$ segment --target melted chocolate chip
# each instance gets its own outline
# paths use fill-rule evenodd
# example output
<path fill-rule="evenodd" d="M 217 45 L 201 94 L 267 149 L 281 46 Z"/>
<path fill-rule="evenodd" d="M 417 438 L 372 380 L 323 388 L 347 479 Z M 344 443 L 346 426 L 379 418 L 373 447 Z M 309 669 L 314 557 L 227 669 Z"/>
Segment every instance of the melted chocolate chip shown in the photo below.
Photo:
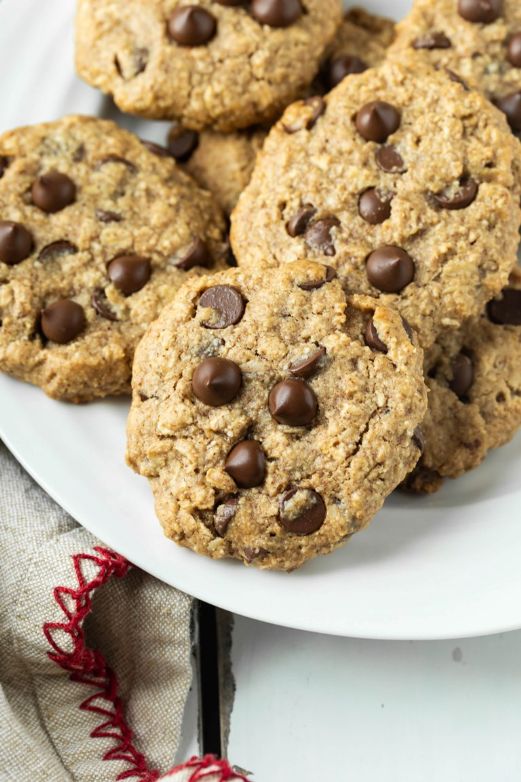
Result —
<path fill-rule="evenodd" d="M 278 423 L 296 427 L 307 426 L 313 422 L 318 411 L 318 403 L 315 393 L 307 383 L 299 379 L 287 379 L 276 384 L 269 393 L 268 404 L 271 415 Z"/>
<path fill-rule="evenodd" d="M 337 272 L 330 266 L 324 264 L 325 277 L 321 280 L 307 280 L 301 283 L 297 283 L 299 288 L 306 291 L 310 291 L 321 288 L 325 284 L 331 281 L 337 277 Z"/>
<path fill-rule="evenodd" d="M 224 537 L 227 531 L 228 527 L 238 508 L 239 498 L 232 496 L 224 498 L 220 504 L 216 508 L 214 514 L 214 526 L 217 533 L 220 537 Z"/>
<path fill-rule="evenodd" d="M 516 91 L 502 97 L 494 99 L 495 104 L 506 116 L 508 122 L 513 131 L 517 132 L 521 131 L 521 89 L 520 91 Z"/>
<path fill-rule="evenodd" d="M 462 400 L 464 400 L 474 381 L 474 368 L 472 360 L 468 354 L 461 352 L 455 358 L 452 364 L 452 379 L 449 385 L 450 389 Z"/>
<path fill-rule="evenodd" d="M 476 198 L 478 193 L 479 187 L 476 181 L 470 177 L 465 177 L 460 180 L 457 189 L 448 188 L 438 193 L 433 194 L 433 198 L 435 202 L 440 208 L 450 210 L 459 210 L 468 207 Z"/>
<path fill-rule="evenodd" d="M 344 54 L 329 59 L 324 67 L 322 71 L 322 76 L 329 90 L 338 85 L 348 75 L 363 73 L 368 67 L 367 63 L 356 55 Z"/>
<path fill-rule="evenodd" d="M 334 216 L 326 216 L 308 226 L 305 233 L 305 239 L 307 244 L 310 248 L 318 251 L 326 256 L 331 257 L 336 254 L 336 250 L 332 233 L 332 229 L 340 226 L 340 221 Z"/>
<path fill-rule="evenodd" d="M 507 59 L 509 63 L 513 66 L 517 68 L 521 68 L 521 32 L 513 34 L 509 37 L 507 44 Z"/>
<path fill-rule="evenodd" d="M 68 176 L 57 171 L 51 171 L 46 174 L 39 176 L 34 182 L 31 189 L 32 199 L 32 203 L 41 210 L 47 213 L 55 213 L 62 210 L 76 200 L 76 187 L 74 183 Z"/>
<path fill-rule="evenodd" d="M 503 289 L 501 298 L 490 301 L 487 306 L 487 313 L 491 322 L 500 325 L 506 325 L 521 326 L 521 290 L 512 288 Z"/>
<path fill-rule="evenodd" d="M 252 0 L 251 5 L 251 12 L 253 17 L 262 24 L 277 28 L 282 28 L 287 27 L 295 23 L 302 15 L 304 10 L 300 0 Z"/>
<path fill-rule="evenodd" d="M 502 0 L 458 0 L 458 11 L 461 17 L 467 21 L 474 23 L 488 24 L 493 22 L 501 16 L 503 3 Z"/>
<path fill-rule="evenodd" d="M 239 393 L 242 383 L 242 373 L 240 367 L 234 362 L 227 359 L 216 357 L 204 359 L 196 368 L 192 377 L 192 387 L 194 395 L 206 405 L 216 407 L 227 404 L 233 400 Z"/>
<path fill-rule="evenodd" d="M 175 264 L 176 268 L 187 271 L 197 266 L 208 268 L 213 265 L 213 259 L 206 243 L 201 238 L 196 238 Z"/>
<path fill-rule="evenodd" d="M 293 375 L 300 378 L 307 379 L 316 373 L 323 366 L 323 360 L 326 355 L 326 347 L 321 346 L 316 350 L 315 350 L 305 357 L 304 358 L 300 358 L 292 362 L 289 367 L 289 372 Z"/>
<path fill-rule="evenodd" d="M 433 31 L 420 36 L 415 39 L 412 44 L 414 49 L 424 49 L 431 50 L 452 48 L 451 40 L 446 35 L 446 34 L 440 31 Z"/>
<path fill-rule="evenodd" d="M 110 279 L 118 290 L 126 296 L 132 295 L 142 289 L 150 279 L 151 273 L 151 267 L 150 260 L 141 256 L 131 254 L 118 256 L 111 261 L 108 266 L 108 274 Z"/>
<path fill-rule="evenodd" d="M 199 306 L 205 308 L 210 308 L 214 310 L 213 319 L 201 322 L 204 327 L 212 329 L 222 329 L 238 323 L 242 318 L 244 314 L 246 303 L 241 293 L 236 287 L 227 285 L 218 285 L 209 288 L 204 291 L 199 300 Z"/>
<path fill-rule="evenodd" d="M 376 161 L 380 169 L 387 173 L 404 173 L 407 169 L 403 160 L 403 159 L 394 145 L 386 145 L 378 148 L 375 154 Z"/>
<path fill-rule="evenodd" d="M 170 153 L 178 162 L 184 163 L 188 161 L 199 145 L 199 136 L 197 132 L 183 128 L 180 124 L 176 122 L 171 127 L 168 135 L 167 146 Z"/>
<path fill-rule="evenodd" d="M 93 293 L 91 299 L 91 304 L 98 315 L 110 321 L 117 321 L 118 319 L 117 315 L 111 308 L 107 298 L 105 290 L 102 288 L 96 288 Z"/>
<path fill-rule="evenodd" d="M 123 216 L 121 214 L 111 211 L 104 210 L 100 209 L 95 209 L 95 215 L 98 220 L 103 223 L 120 222 L 123 220 Z"/>
<path fill-rule="evenodd" d="M 85 330 L 87 323 L 83 308 L 77 303 L 69 299 L 62 299 L 53 303 L 42 311 L 40 324 L 42 332 L 47 339 L 58 344 L 67 344 L 76 338 Z"/>
<path fill-rule="evenodd" d="M 388 103 L 383 101 L 373 101 L 363 106 L 356 115 L 355 120 L 355 124 L 359 133 L 365 140 L 379 143 L 383 143 L 399 128 L 401 120 L 400 114 L 395 107 Z"/>
<path fill-rule="evenodd" d="M 383 246 L 372 252 L 368 257 L 366 263 L 366 271 L 369 283 L 382 292 L 391 293 L 398 293 L 411 283 L 415 274 L 415 265 L 409 254 L 397 246 Z"/>
<path fill-rule="evenodd" d="M 324 99 L 320 96 L 312 96 L 303 101 L 302 105 L 306 110 L 301 112 L 299 116 L 293 121 L 289 123 L 287 121 L 283 122 L 283 126 L 286 133 L 292 134 L 304 129 L 311 130 L 314 126 L 321 115 L 325 112 L 326 106 Z"/>
<path fill-rule="evenodd" d="M 372 225 L 380 224 L 387 220 L 391 215 L 391 206 L 392 196 L 382 196 L 376 188 L 370 188 L 363 193 L 360 197 L 358 207 L 360 216 L 367 222 Z"/>
<path fill-rule="evenodd" d="M 75 254 L 78 252 L 78 247 L 74 244 L 65 240 L 58 240 L 43 247 L 38 256 L 38 260 L 44 262 L 61 256 Z"/>
<path fill-rule="evenodd" d="M 286 224 L 286 228 L 288 235 L 294 238 L 303 234 L 304 234 L 311 220 L 317 212 L 316 208 L 309 204 L 305 204 Z"/>
<path fill-rule="evenodd" d="M 373 320 L 368 321 L 368 322 L 364 332 L 364 340 L 366 345 L 376 352 L 387 354 L 388 350 L 387 346 L 379 337 Z"/>
<path fill-rule="evenodd" d="M 0 260 L 8 265 L 12 266 L 17 264 L 29 257 L 33 253 L 34 242 L 32 234 L 22 224 L 12 221 L 0 221 Z"/>
<path fill-rule="evenodd" d="M 213 39 L 217 31 L 217 22 L 214 16 L 209 12 L 201 7 L 193 5 L 178 6 L 171 14 L 168 20 L 167 27 L 170 39 L 182 46 L 192 47 L 206 44 Z"/>
<path fill-rule="evenodd" d="M 236 444 L 229 453 L 226 459 L 224 467 L 225 470 L 235 482 L 239 488 L 252 488 L 260 485 L 264 482 L 266 467 L 266 458 L 265 453 L 260 443 L 254 440 L 245 440 Z"/>
<path fill-rule="evenodd" d="M 287 532 L 300 535 L 309 535 L 319 530 L 325 521 L 327 512 L 323 498 L 315 490 L 295 487 L 288 490 L 279 499 L 279 521 L 281 525 Z"/>

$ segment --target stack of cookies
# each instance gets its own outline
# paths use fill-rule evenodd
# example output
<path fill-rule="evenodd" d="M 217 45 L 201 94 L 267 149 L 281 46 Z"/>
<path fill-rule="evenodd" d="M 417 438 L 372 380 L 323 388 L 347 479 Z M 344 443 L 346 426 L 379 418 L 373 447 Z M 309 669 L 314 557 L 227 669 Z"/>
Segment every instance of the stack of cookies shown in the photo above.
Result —
<path fill-rule="evenodd" d="M 409 16 L 398 25 L 354 8 L 343 17 L 340 0 L 167 0 L 77 0 L 76 64 L 82 78 L 111 96 L 120 109 L 138 116 L 172 121 L 164 146 L 142 140 L 105 120 L 76 116 L 0 136 L 0 369 L 39 386 L 55 398 L 77 403 L 132 391 L 127 458 L 130 466 L 150 480 L 160 521 L 168 538 L 212 558 L 232 557 L 261 568 L 293 570 L 317 555 L 331 552 L 368 524 L 396 487 L 427 494 L 481 463 L 488 451 L 509 441 L 521 424 L 521 272 L 516 269 L 521 209 L 521 8 L 517 0 L 416 0 Z"/>

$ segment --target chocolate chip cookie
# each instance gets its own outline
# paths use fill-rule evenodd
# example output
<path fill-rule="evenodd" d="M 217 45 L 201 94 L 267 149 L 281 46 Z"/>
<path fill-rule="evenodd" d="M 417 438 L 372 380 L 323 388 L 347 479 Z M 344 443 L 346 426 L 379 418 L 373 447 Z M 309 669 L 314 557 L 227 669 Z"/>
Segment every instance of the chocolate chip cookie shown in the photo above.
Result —
<path fill-rule="evenodd" d="M 148 331 L 136 352 L 133 381 L 133 399 L 128 425 L 128 463 L 150 480 L 160 521 L 167 536 L 197 552 L 214 558 L 233 557 L 262 568 L 292 570 L 318 554 L 328 553 L 370 522 L 385 498 L 415 464 L 420 454 L 415 431 L 426 411 L 426 389 L 423 381 L 422 354 L 399 314 L 367 296 L 347 299 L 331 267 L 305 262 L 281 266 L 266 276 L 264 270 L 233 269 L 187 283 Z"/>
<path fill-rule="evenodd" d="M 521 4 L 516 0 L 416 0 L 409 16 L 397 26 L 397 38 L 389 53 L 393 57 L 403 58 L 404 53 L 412 54 L 416 60 L 447 69 L 470 86 L 480 90 L 505 113 L 514 132 L 521 132 Z"/>
<path fill-rule="evenodd" d="M 482 96 L 421 63 L 414 71 L 396 61 L 343 80 L 329 95 L 307 99 L 292 105 L 268 135 L 251 179 L 232 216 L 232 245 L 239 264 L 248 269 L 305 259 L 326 262 L 335 269 L 347 293 L 362 293 L 380 297 L 384 303 L 395 305 L 419 335 L 422 346 L 429 346 L 443 329 L 458 327 L 465 319 L 478 314 L 506 283 L 516 257 L 520 216 L 517 188 L 520 149 L 503 116 Z"/>
<path fill-rule="evenodd" d="M 481 317 L 468 322 L 460 330 L 446 334 L 437 341 L 426 357 L 428 373 L 429 399 L 428 413 L 421 427 L 423 433 L 422 456 L 415 470 L 406 482 L 406 487 L 419 492 L 432 492 L 437 490 L 445 477 L 455 478 L 480 464 L 489 450 L 506 444 L 521 426 L 521 272 L 516 270 L 500 296 L 489 303 Z"/>
<path fill-rule="evenodd" d="M 171 160 L 161 159 L 146 148 L 137 138 L 110 122 L 84 117 L 69 117 L 57 122 L 18 129 L 0 136 L 0 282 L 0 370 L 42 387 L 51 396 L 76 402 L 129 391 L 133 351 L 144 330 L 185 279 L 225 266 L 224 220 L 216 204 Z"/>
<path fill-rule="evenodd" d="M 325 49 L 332 39 L 341 20 L 341 0 L 250 0 L 246 3 L 227 0 L 202 0 L 195 5 L 178 0 L 78 0 L 76 47 L 76 62 L 79 73 L 87 82 L 111 95 L 121 110 L 147 117 L 179 119 L 187 127 L 196 129 L 211 126 L 219 130 L 228 131 L 275 119 L 313 78 Z"/>

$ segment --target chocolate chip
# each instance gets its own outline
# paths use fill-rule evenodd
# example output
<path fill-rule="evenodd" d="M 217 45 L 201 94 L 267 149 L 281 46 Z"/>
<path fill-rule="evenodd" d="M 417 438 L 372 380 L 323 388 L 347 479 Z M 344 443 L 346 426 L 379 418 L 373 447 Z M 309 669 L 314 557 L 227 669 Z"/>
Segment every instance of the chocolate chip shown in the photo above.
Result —
<path fill-rule="evenodd" d="M 40 176 L 34 181 L 31 190 L 33 204 L 46 213 L 55 213 L 62 210 L 76 200 L 76 187 L 74 183 L 68 176 L 57 171 L 51 171 Z"/>
<path fill-rule="evenodd" d="M 82 143 L 78 145 L 72 156 L 73 163 L 74 162 L 80 162 L 84 160 L 86 152 L 85 145 Z"/>
<path fill-rule="evenodd" d="M 115 212 L 99 209 L 95 209 L 95 215 L 98 220 L 103 223 L 117 222 L 121 222 L 123 219 L 122 215 Z"/>
<path fill-rule="evenodd" d="M 378 165 L 385 173 L 403 173 L 407 170 L 403 159 L 394 145 L 386 145 L 378 148 L 375 154 L 375 158 Z"/>
<path fill-rule="evenodd" d="M 105 290 L 102 288 L 96 288 L 93 293 L 91 299 L 91 304 L 98 315 L 110 321 L 117 321 L 118 319 L 117 315 L 111 308 L 107 298 Z"/>
<path fill-rule="evenodd" d="M 286 224 L 287 233 L 293 238 L 302 235 L 306 230 L 311 220 L 317 212 L 316 208 L 309 204 L 306 204 L 298 211 L 295 214 Z"/>
<path fill-rule="evenodd" d="M 478 193 L 479 187 L 476 181 L 470 177 L 464 177 L 460 179 L 457 188 L 448 188 L 438 193 L 433 194 L 433 198 L 435 202 L 440 208 L 450 210 L 459 210 L 468 207 L 476 198 Z"/>
<path fill-rule="evenodd" d="M 235 445 L 229 453 L 226 459 L 224 469 L 240 488 L 252 488 L 260 485 L 264 482 L 266 467 L 266 457 L 263 449 L 260 443 L 254 440 L 244 440 Z"/>
<path fill-rule="evenodd" d="M 196 368 L 192 377 L 192 387 L 194 395 L 206 405 L 216 407 L 227 404 L 233 400 L 238 394 L 242 384 L 242 373 L 240 367 L 234 362 L 225 358 L 213 357 L 203 360 Z"/>
<path fill-rule="evenodd" d="M 462 86 L 464 90 L 468 92 L 469 88 L 467 84 L 462 77 L 461 77 L 456 73 L 449 68 L 445 68 L 445 71 L 450 80 Z"/>
<path fill-rule="evenodd" d="M 98 160 L 95 166 L 95 170 L 98 170 L 109 164 L 115 164 L 122 165 L 129 170 L 128 171 L 132 173 L 136 173 L 138 169 L 136 165 L 127 159 L 119 155 L 115 154 L 109 154 Z"/>
<path fill-rule="evenodd" d="M 178 162 L 183 163 L 188 161 L 199 145 L 199 136 L 197 132 L 183 128 L 179 123 L 173 123 L 168 134 L 167 146 L 170 153 Z"/>
<path fill-rule="evenodd" d="M 326 347 L 320 346 L 319 348 L 308 355 L 295 361 L 290 364 L 289 369 L 290 373 L 295 376 L 306 379 L 316 373 L 321 368 L 323 361 L 323 359 L 326 355 Z"/>
<path fill-rule="evenodd" d="M 43 247 L 38 256 L 38 260 L 42 262 L 62 256 L 67 255 L 76 254 L 78 250 L 77 246 L 70 242 L 65 240 L 58 240 Z"/>
<path fill-rule="evenodd" d="M 243 5 L 244 1 L 245 0 L 216 0 L 217 3 L 224 6 L 229 7 L 237 7 Z"/>
<path fill-rule="evenodd" d="M 328 265 L 324 265 L 325 274 L 323 280 L 311 280 L 297 283 L 299 288 L 306 291 L 310 291 L 321 288 L 325 284 L 331 281 L 337 277 L 337 273 L 335 269 Z"/>
<path fill-rule="evenodd" d="M 213 39 L 217 31 L 217 22 L 214 16 L 203 8 L 194 5 L 178 6 L 173 12 L 168 19 L 167 27 L 170 38 L 181 46 L 187 46 L 191 47 L 203 45 Z"/>
<path fill-rule="evenodd" d="M 2 178 L 5 172 L 9 165 L 10 161 L 8 157 L 6 156 L 0 155 L 0 179 Z"/>
<path fill-rule="evenodd" d="M 146 140 L 142 140 L 142 143 L 145 148 L 153 154 L 158 157 L 167 158 L 172 157 L 170 151 L 165 147 L 153 142 Z"/>
<path fill-rule="evenodd" d="M 230 522 L 237 512 L 239 500 L 237 497 L 230 496 L 223 499 L 223 501 L 216 507 L 214 515 L 214 526 L 217 533 L 220 537 L 224 537 L 227 531 Z"/>
<path fill-rule="evenodd" d="M 491 322 L 500 325 L 508 325 L 521 326 L 521 290 L 512 288 L 503 289 L 501 298 L 490 301 L 487 306 L 487 313 Z"/>
<path fill-rule="evenodd" d="M 360 197 L 358 207 L 360 216 L 368 223 L 374 225 L 380 224 L 387 220 L 391 215 L 391 204 L 392 196 L 382 196 L 376 188 L 370 188 L 363 193 Z"/>
<path fill-rule="evenodd" d="M 383 101 L 373 101 L 363 106 L 356 115 L 355 120 L 355 124 L 359 133 L 365 140 L 379 143 L 383 143 L 399 128 L 401 120 L 400 114 L 395 107 L 388 103 Z"/>
<path fill-rule="evenodd" d="M 397 246 L 382 246 L 369 255 L 366 262 L 366 271 L 369 283 L 382 292 L 391 293 L 398 293 L 414 279 L 415 271 L 415 265 L 409 254 Z"/>
<path fill-rule="evenodd" d="M 520 33 L 516 33 L 510 36 L 507 42 L 507 59 L 512 66 L 519 68 L 521 67 L 521 31 Z"/>
<path fill-rule="evenodd" d="M 296 427 L 306 426 L 312 423 L 318 411 L 318 403 L 315 393 L 307 383 L 299 379 L 287 379 L 276 384 L 269 393 L 268 404 L 271 415 L 278 423 Z"/>
<path fill-rule="evenodd" d="M 409 322 L 402 316 L 401 318 L 403 327 L 411 343 L 414 343 L 414 331 Z"/>
<path fill-rule="evenodd" d="M 202 239 L 198 238 L 197 237 L 179 259 L 175 263 L 176 268 L 187 271 L 197 266 L 208 268 L 214 263 L 208 247 Z"/>
<path fill-rule="evenodd" d="M 320 96 L 316 95 L 308 98 L 301 102 L 301 106 L 306 110 L 300 112 L 299 116 L 292 122 L 284 121 L 283 125 L 285 132 L 289 134 L 293 134 L 304 129 L 311 130 L 321 115 L 325 113 L 326 105 L 324 99 Z"/>
<path fill-rule="evenodd" d="M 502 0 L 458 0 L 458 11 L 461 17 L 466 20 L 473 23 L 479 23 L 488 24 L 493 22 L 501 16 L 503 3 Z"/>
<path fill-rule="evenodd" d="M 367 63 L 356 55 L 344 54 L 329 59 L 326 63 L 322 71 L 322 75 L 328 88 L 331 89 L 338 85 L 348 75 L 363 73 L 368 67 Z"/>
<path fill-rule="evenodd" d="M 213 319 L 201 322 L 204 327 L 214 329 L 221 329 L 236 324 L 242 319 L 245 310 L 246 302 L 243 298 L 241 293 L 236 287 L 228 285 L 219 285 L 208 288 L 204 291 L 199 300 L 199 306 L 205 308 L 210 308 L 214 310 Z"/>
<path fill-rule="evenodd" d="M 135 47 L 131 53 L 130 57 L 126 56 L 125 60 L 129 67 L 123 67 L 121 59 L 117 54 L 114 57 L 114 64 L 121 78 L 126 80 L 134 78 L 144 72 L 148 64 L 150 54 L 149 49 L 142 47 Z"/>
<path fill-rule="evenodd" d="M 110 279 L 118 290 L 127 296 L 137 292 L 143 288 L 149 280 L 151 275 L 151 267 L 150 260 L 141 256 L 133 254 L 116 256 L 108 265 L 108 274 Z"/>
<path fill-rule="evenodd" d="M 414 431 L 412 439 L 413 443 L 420 452 L 423 453 L 425 449 L 425 437 L 421 428 L 417 427 Z"/>
<path fill-rule="evenodd" d="M 515 91 L 505 96 L 495 99 L 495 104 L 506 116 L 509 124 L 513 131 L 517 132 L 521 131 L 521 91 Z"/>
<path fill-rule="evenodd" d="M 474 379 L 474 368 L 472 360 L 466 353 L 462 352 L 455 357 L 452 363 L 452 379 L 449 385 L 450 389 L 462 400 L 466 398 L 467 394 L 473 383 Z"/>
<path fill-rule="evenodd" d="M 379 337 L 373 320 L 368 321 L 368 322 L 364 332 L 364 340 L 366 345 L 374 351 L 387 354 L 388 350 L 387 346 Z"/>
<path fill-rule="evenodd" d="M 65 344 L 70 342 L 80 335 L 86 328 L 87 322 L 83 308 L 77 303 L 69 299 L 62 299 L 55 302 L 42 311 L 41 316 L 41 329 L 46 338 L 58 344 Z"/>
<path fill-rule="evenodd" d="M 434 32 L 429 32 L 416 38 L 412 43 L 413 48 L 418 50 L 421 49 L 433 50 L 438 49 L 447 49 L 452 47 L 451 40 L 446 35 L 446 34 L 440 31 L 432 31 Z"/>
<path fill-rule="evenodd" d="M 300 0 L 252 0 L 251 7 L 251 12 L 253 16 L 258 22 L 277 28 L 282 28 L 290 26 L 298 20 L 302 15 L 304 10 Z"/>
<path fill-rule="evenodd" d="M 323 498 L 315 490 L 295 487 L 285 492 L 279 499 L 279 521 L 282 527 L 288 532 L 300 535 L 309 535 L 320 529 L 325 520 L 327 511 Z"/>
<path fill-rule="evenodd" d="M 306 242 L 309 247 L 327 256 L 331 257 L 336 254 L 336 250 L 331 232 L 333 228 L 340 226 L 340 221 L 335 216 L 326 216 L 308 226 L 305 235 Z"/>
<path fill-rule="evenodd" d="M 29 257 L 33 251 L 34 243 L 33 236 L 22 224 L 11 221 L 0 221 L 0 260 L 11 266 L 19 263 Z"/>

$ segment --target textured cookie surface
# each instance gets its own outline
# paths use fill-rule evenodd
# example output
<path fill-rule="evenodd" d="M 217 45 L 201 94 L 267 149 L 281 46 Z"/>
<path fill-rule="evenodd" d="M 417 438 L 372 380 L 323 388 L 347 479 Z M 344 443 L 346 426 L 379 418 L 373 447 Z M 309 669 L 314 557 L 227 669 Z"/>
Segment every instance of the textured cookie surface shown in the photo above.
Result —
<path fill-rule="evenodd" d="M 134 135 L 121 130 L 111 122 L 82 117 L 69 117 L 57 122 L 15 130 L 0 137 L 0 278 L 0 369 L 44 388 L 50 396 L 77 401 L 129 391 L 131 363 L 135 346 L 147 326 L 186 278 L 225 265 L 224 219 L 214 201 L 177 167 L 174 161 L 153 155 Z"/>
<path fill-rule="evenodd" d="M 215 558 L 234 557 L 262 568 L 292 570 L 318 554 L 327 554 L 370 521 L 392 489 L 416 462 L 420 452 L 413 432 L 426 411 L 426 390 L 423 382 L 422 353 L 412 342 L 399 315 L 366 296 L 347 301 L 340 284 L 324 265 L 305 262 L 283 266 L 266 276 L 263 270 L 246 273 L 239 268 L 189 282 L 150 328 L 137 350 L 133 381 L 133 399 L 128 425 L 128 464 L 151 481 L 158 516 L 167 535 L 183 545 Z"/>
<path fill-rule="evenodd" d="M 196 6 L 177 0 L 78 0 L 76 47 L 76 63 L 80 75 L 91 84 L 112 95 L 121 110 L 149 117 L 179 119 L 188 127 L 198 129 L 208 126 L 227 131 L 272 119 L 312 80 L 324 50 L 331 40 L 341 19 L 341 0 L 254 0 L 245 4 L 220 3 L 216 0 L 202 0 Z"/>
<path fill-rule="evenodd" d="M 390 56 L 402 58 L 405 53 L 413 55 L 416 60 L 450 70 L 471 86 L 481 91 L 505 112 L 514 131 L 521 131 L 521 4 L 516 0 L 416 0 L 410 15 L 398 25 L 396 41 L 389 52 Z"/>
<path fill-rule="evenodd" d="M 480 464 L 489 450 L 506 444 L 521 426 L 521 273 L 516 271 L 499 298 L 490 302 L 482 316 L 466 323 L 460 330 L 446 334 L 436 342 L 426 357 L 429 392 L 429 407 L 422 429 L 424 441 L 424 451 L 416 469 L 407 481 L 407 486 L 415 491 L 432 492 L 439 488 L 444 477 L 455 478 Z"/>
<path fill-rule="evenodd" d="M 394 61 L 345 79 L 329 95 L 293 104 L 271 131 L 258 158 L 250 184 L 243 193 L 232 218 L 232 245 L 239 264 L 246 268 L 283 263 L 300 259 L 324 261 L 335 268 L 347 292 L 379 296 L 385 303 L 394 304 L 418 332 L 423 346 L 431 344 L 442 329 L 458 327 L 467 317 L 479 314 L 486 302 L 501 290 L 515 261 L 518 238 L 519 210 L 515 192 L 519 165 L 518 144 L 501 113 L 476 92 L 470 92 L 445 74 L 420 65 L 414 70 Z"/>

